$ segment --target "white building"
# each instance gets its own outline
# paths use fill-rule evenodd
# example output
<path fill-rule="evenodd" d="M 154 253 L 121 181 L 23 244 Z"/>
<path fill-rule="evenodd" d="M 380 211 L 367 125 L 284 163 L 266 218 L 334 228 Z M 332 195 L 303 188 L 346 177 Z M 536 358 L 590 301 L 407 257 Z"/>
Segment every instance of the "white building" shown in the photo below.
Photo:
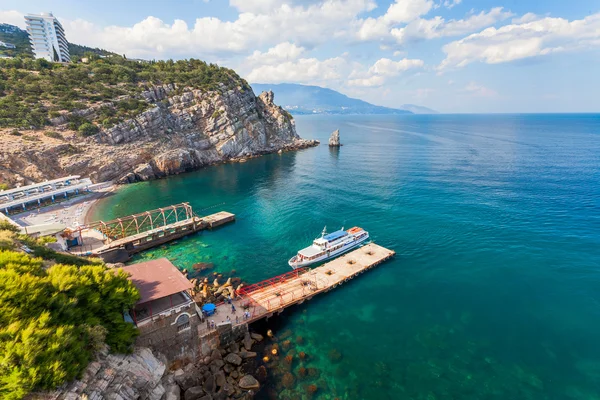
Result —
<path fill-rule="evenodd" d="M 54 17 L 52 13 L 42 13 L 40 14 L 29 14 L 25 16 L 26 24 L 35 58 L 43 58 L 49 61 L 58 62 L 71 62 L 68 49 L 68 44 L 64 30 L 58 19 Z"/>

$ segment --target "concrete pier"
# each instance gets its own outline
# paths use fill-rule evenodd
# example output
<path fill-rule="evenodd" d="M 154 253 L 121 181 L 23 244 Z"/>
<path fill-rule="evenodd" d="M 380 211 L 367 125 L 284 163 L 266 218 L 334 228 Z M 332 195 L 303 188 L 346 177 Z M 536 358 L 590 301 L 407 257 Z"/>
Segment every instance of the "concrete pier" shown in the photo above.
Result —
<path fill-rule="evenodd" d="M 217 313 L 207 318 L 218 324 L 231 321 L 233 325 L 248 323 L 272 316 L 295 304 L 299 304 L 311 299 L 316 295 L 339 287 L 349 282 L 359 275 L 377 266 L 394 256 L 395 252 L 373 243 L 368 244 L 314 269 L 297 269 L 264 281 L 244 287 L 237 291 L 237 296 L 232 302 L 237 311 L 232 311 L 231 304 L 225 303 L 217 305 Z M 249 318 L 244 317 L 244 312 L 250 312 Z M 207 330 L 206 326 L 202 326 L 201 330 Z"/>

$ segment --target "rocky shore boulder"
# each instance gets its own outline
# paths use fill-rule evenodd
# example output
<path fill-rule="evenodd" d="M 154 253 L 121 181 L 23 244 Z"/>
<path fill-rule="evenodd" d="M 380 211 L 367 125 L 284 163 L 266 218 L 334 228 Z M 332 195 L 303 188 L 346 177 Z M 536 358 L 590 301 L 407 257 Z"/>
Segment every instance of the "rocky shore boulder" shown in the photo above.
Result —
<path fill-rule="evenodd" d="M 331 135 L 328 142 L 330 147 L 337 147 L 341 146 L 339 134 L 340 134 L 339 130 L 335 130 Z"/>
<path fill-rule="evenodd" d="M 259 382 L 251 375 L 244 375 L 240 380 L 238 384 L 240 388 L 241 388 L 245 390 L 258 390 L 260 386 Z"/>

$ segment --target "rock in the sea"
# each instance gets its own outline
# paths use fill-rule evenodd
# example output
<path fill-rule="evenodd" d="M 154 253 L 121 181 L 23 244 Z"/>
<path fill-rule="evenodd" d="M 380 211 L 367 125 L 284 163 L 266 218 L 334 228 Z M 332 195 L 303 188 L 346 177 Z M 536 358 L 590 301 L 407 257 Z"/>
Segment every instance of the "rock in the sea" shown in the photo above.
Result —
<path fill-rule="evenodd" d="M 241 365 L 242 361 L 242 358 L 238 355 L 234 353 L 230 353 L 225 357 L 225 361 L 229 363 L 237 366 Z"/>
<path fill-rule="evenodd" d="M 248 332 L 246 332 L 243 340 L 243 344 L 246 350 L 249 351 L 251 350 L 251 347 L 253 343 L 253 341 Z"/>
<path fill-rule="evenodd" d="M 263 336 L 257 333 L 250 333 L 250 337 L 257 342 L 261 342 L 264 339 Z"/>
<path fill-rule="evenodd" d="M 242 359 L 245 359 L 255 357 L 257 356 L 257 353 L 255 352 L 251 352 L 244 350 L 239 353 L 239 354 Z"/>
<path fill-rule="evenodd" d="M 189 371 L 181 374 L 177 374 L 174 378 L 175 382 L 178 384 L 182 391 L 186 392 L 185 391 L 192 387 L 201 385 L 202 382 L 201 377 L 196 371 Z"/>
<path fill-rule="evenodd" d="M 337 147 L 341 146 L 339 135 L 340 134 L 339 130 L 335 130 L 331 135 L 328 142 L 330 147 Z"/>
<path fill-rule="evenodd" d="M 245 375 L 240 379 L 238 384 L 240 388 L 247 390 L 255 390 L 259 389 L 260 385 L 258 381 L 251 375 Z"/>

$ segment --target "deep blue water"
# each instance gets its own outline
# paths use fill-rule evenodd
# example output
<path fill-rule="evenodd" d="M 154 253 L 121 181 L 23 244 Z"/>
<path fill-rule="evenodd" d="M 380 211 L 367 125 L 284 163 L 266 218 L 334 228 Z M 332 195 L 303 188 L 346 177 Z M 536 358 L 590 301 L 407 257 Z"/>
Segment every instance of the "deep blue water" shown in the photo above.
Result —
<path fill-rule="evenodd" d="M 308 384 L 316 385 L 315 399 L 600 399 L 600 115 L 440 115 L 432 116 L 305 116 L 296 118 L 299 135 L 325 142 L 332 131 L 340 128 L 343 148 L 331 151 L 326 145 L 302 151 L 262 157 L 240 164 L 225 164 L 162 180 L 127 186 L 98 206 L 97 215 L 105 219 L 189 200 L 200 215 L 224 209 L 236 213 L 238 222 L 213 232 L 205 232 L 144 254 L 137 259 L 165 256 L 184 269 L 201 260 L 215 263 L 215 271 L 227 272 L 232 270 L 251 283 L 288 271 L 287 259 L 317 236 L 325 225 L 332 229 L 357 225 L 367 229 L 376 243 L 397 250 L 396 258 L 335 291 L 290 310 L 269 323 L 282 342 L 288 334 L 294 363 L 269 365 L 270 384 L 260 392 L 264 398 L 310 398 Z M 308 354 L 303 362 L 298 357 L 299 350 Z"/>

